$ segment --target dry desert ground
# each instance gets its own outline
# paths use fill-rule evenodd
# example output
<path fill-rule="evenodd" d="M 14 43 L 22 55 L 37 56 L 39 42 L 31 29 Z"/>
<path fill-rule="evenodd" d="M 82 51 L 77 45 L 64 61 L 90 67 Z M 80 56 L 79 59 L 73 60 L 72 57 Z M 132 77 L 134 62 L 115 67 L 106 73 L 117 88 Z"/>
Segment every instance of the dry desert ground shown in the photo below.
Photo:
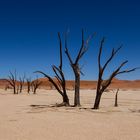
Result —
<path fill-rule="evenodd" d="M 57 103 L 61 103 L 61 96 L 54 90 L 46 90 L 40 89 L 36 95 L 30 94 L 25 93 L 17 95 L 13 95 L 10 90 L 6 91 L 2 89 L 0 91 L 0 140 L 140 140 L 140 90 L 120 90 L 118 98 L 119 106 L 114 108 L 114 99 L 115 93 L 111 92 L 108 92 L 103 95 L 101 102 L 101 106 L 99 110 L 93 110 L 89 109 L 92 108 L 95 95 L 95 90 L 81 90 L 81 108 L 65 107 L 52 107 Z M 71 104 L 73 104 L 73 91 L 68 91 L 68 96 L 69 94 Z"/>

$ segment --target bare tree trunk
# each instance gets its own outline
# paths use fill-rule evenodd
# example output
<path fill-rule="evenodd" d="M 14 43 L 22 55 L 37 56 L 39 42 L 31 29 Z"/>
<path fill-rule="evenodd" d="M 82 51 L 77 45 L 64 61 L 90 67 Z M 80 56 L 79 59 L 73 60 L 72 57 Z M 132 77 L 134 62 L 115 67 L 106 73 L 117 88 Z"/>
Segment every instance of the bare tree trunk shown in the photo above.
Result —
<path fill-rule="evenodd" d="M 28 95 L 30 92 L 30 85 L 28 85 L 27 90 Z"/>
<path fill-rule="evenodd" d="M 67 95 L 65 91 L 63 98 L 63 103 L 65 106 L 69 106 L 70 105 L 68 96 Z"/>
<path fill-rule="evenodd" d="M 118 107 L 118 95 L 119 89 L 117 89 L 115 96 L 115 102 L 114 106 L 117 107 Z"/>
<path fill-rule="evenodd" d="M 20 93 L 19 92 L 19 85 L 17 85 L 17 87 L 16 91 L 17 89 L 16 94 Z"/>
<path fill-rule="evenodd" d="M 37 94 L 36 93 L 37 88 L 34 88 L 33 90 L 33 94 Z"/>
<path fill-rule="evenodd" d="M 75 93 L 74 102 L 74 106 L 80 106 L 80 76 L 78 72 L 76 70 L 75 72 Z"/>
<path fill-rule="evenodd" d="M 98 91 L 97 91 L 95 100 L 93 109 L 99 109 L 100 102 L 102 94 Z"/>
<path fill-rule="evenodd" d="M 23 86 L 24 85 L 20 85 L 20 94 L 22 92 Z"/>
<path fill-rule="evenodd" d="M 14 93 L 15 95 L 16 93 L 16 87 L 15 86 L 13 87 Z"/>
<path fill-rule="evenodd" d="M 25 81 L 25 74 L 24 76 L 19 78 L 19 92 L 22 93 L 23 86 Z"/>
<path fill-rule="evenodd" d="M 31 88 L 31 78 L 27 78 L 26 80 L 27 84 L 27 92 L 29 95 Z"/>
<path fill-rule="evenodd" d="M 29 94 L 30 93 L 31 83 L 30 81 L 27 81 L 27 93 Z"/>

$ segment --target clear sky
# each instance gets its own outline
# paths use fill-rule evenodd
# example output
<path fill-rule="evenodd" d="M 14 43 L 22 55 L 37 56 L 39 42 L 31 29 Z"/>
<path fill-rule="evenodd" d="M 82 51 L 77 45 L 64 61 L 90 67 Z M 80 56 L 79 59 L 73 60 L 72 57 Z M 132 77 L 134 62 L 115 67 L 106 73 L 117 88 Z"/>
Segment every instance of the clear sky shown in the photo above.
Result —
<path fill-rule="evenodd" d="M 64 38 L 64 32 L 69 28 L 68 47 L 73 57 L 73 59 L 81 43 L 81 29 L 83 28 L 85 31 L 85 37 L 95 32 L 97 33 L 95 37 L 91 41 L 89 50 L 81 60 L 81 65 L 84 64 L 83 71 L 86 76 L 82 76 L 82 79 L 89 80 L 93 80 L 97 79 L 98 68 L 97 67 L 97 55 L 99 48 L 99 42 L 104 35 L 106 37 L 106 41 L 104 49 L 103 60 L 107 57 L 112 47 L 117 47 L 121 44 L 125 45 L 120 52 L 116 57 L 110 67 L 105 73 L 105 77 L 122 61 L 127 59 L 129 62 L 125 68 L 130 68 L 140 66 L 140 0 L 1 0 L 0 3 L 0 78 L 4 78 L 8 76 L 9 70 L 17 70 L 19 76 L 25 73 L 29 76 L 35 77 L 34 71 L 41 70 L 53 76 L 51 69 L 51 64 L 58 64 L 59 53 L 58 52 L 59 47 L 57 35 L 57 32 L 60 31 L 62 35 L 62 38 Z M 66 74 L 66 79 L 73 79 L 73 74 L 70 68 L 66 55 L 64 55 L 64 70 Z M 121 75 L 117 78 L 126 79 L 140 79 L 140 70 L 132 73 Z"/>

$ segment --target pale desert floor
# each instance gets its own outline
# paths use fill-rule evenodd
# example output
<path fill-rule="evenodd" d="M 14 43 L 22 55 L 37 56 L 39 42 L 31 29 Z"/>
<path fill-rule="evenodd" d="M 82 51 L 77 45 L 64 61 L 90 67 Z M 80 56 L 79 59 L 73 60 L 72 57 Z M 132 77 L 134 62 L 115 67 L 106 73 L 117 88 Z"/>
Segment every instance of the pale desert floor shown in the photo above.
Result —
<path fill-rule="evenodd" d="M 115 108 L 114 105 L 114 93 L 110 92 L 109 93 L 105 93 L 101 101 L 101 106 L 100 110 L 96 111 L 90 109 L 93 105 L 95 90 L 81 90 L 81 108 L 63 107 L 50 107 L 56 103 L 61 103 L 61 97 L 56 91 L 42 90 L 38 91 L 38 95 L 29 95 L 25 94 L 15 95 L 11 94 L 11 91 L 7 91 L 7 94 L 4 90 L 0 90 L 0 140 L 140 140 L 140 90 L 134 91 L 130 90 L 128 91 L 119 91 L 119 107 Z M 72 105 L 73 97 L 73 91 L 69 91 L 70 100 Z"/>

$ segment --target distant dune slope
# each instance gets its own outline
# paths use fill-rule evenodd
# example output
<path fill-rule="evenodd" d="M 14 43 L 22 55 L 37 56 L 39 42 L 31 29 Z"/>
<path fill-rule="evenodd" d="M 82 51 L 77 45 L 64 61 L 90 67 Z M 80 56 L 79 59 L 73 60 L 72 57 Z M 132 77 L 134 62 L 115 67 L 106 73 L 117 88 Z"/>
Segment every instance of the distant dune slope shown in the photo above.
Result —
<path fill-rule="evenodd" d="M 112 83 L 109 88 L 113 88 L 128 89 L 140 89 L 140 80 L 129 81 L 127 80 L 122 80 L 114 79 L 112 82 Z M 97 81 L 88 81 L 82 80 L 81 83 L 81 89 L 96 89 Z M 53 85 L 49 82 L 47 78 L 40 78 L 39 80 L 43 82 L 41 86 L 42 88 L 49 89 L 54 89 Z M 67 89 L 71 89 L 70 90 L 74 89 L 74 81 L 70 80 L 69 79 L 66 83 L 67 87 Z M 5 88 L 8 84 L 8 82 L 4 79 L 0 79 L 0 88 Z M 57 81 L 55 78 L 54 80 L 57 82 Z"/>

